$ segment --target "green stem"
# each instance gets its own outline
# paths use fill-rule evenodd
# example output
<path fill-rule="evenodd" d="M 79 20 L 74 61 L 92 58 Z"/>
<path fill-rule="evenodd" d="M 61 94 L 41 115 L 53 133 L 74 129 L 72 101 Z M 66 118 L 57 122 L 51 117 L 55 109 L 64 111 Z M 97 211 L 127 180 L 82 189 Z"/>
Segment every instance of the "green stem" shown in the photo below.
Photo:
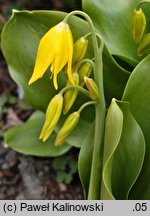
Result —
<path fill-rule="evenodd" d="M 89 92 L 85 89 L 77 85 L 69 85 L 71 86 L 67 86 L 63 88 L 60 92 L 60 94 L 64 94 L 66 91 L 71 90 L 78 90 L 84 94 L 88 97 L 90 98 Z"/>
<path fill-rule="evenodd" d="M 90 105 L 96 105 L 96 102 L 94 101 L 89 101 L 85 103 L 79 108 L 78 112 L 81 113 L 84 108 Z"/>
<path fill-rule="evenodd" d="M 89 59 L 84 59 L 80 61 L 76 66 L 76 70 L 78 71 L 82 64 L 83 64 L 88 62 L 90 65 L 91 63 L 91 65 L 94 71 L 95 66 L 93 61 Z"/>
<path fill-rule="evenodd" d="M 105 114 L 106 110 L 105 105 L 105 101 L 103 87 L 103 73 L 102 54 L 104 45 L 102 41 L 101 42 L 100 49 L 96 52 L 95 59 L 95 74 L 94 79 L 95 77 L 95 83 L 97 80 L 97 85 L 99 88 L 100 93 L 101 97 L 101 103 L 97 104 L 95 108 L 96 115 L 95 122 L 95 127 L 94 144 L 93 155 L 91 171 L 90 185 L 89 187 L 88 198 L 89 200 L 94 199 L 100 199 L 101 184 L 102 178 L 102 167 L 103 159 L 104 139 L 104 134 Z M 98 180 L 95 179 L 97 178 Z M 99 194 L 98 192 L 99 190 Z"/>
<path fill-rule="evenodd" d="M 85 39 L 86 39 L 91 36 L 91 32 L 88 33 L 82 37 Z"/>
<path fill-rule="evenodd" d="M 138 9 L 143 5 L 141 4 L 150 3 L 150 0 L 143 0 L 139 2 L 137 6 L 137 10 Z"/>
<path fill-rule="evenodd" d="M 84 17 L 87 21 L 89 25 L 91 33 L 92 40 L 94 52 L 95 65 L 94 70 L 94 79 L 96 83 L 99 90 L 99 92 L 101 96 L 101 103 L 97 104 L 96 103 L 95 110 L 96 114 L 95 121 L 95 126 L 94 145 L 92 161 L 91 171 L 89 187 L 88 195 L 88 199 L 99 199 L 100 197 L 101 184 L 102 174 L 102 164 L 103 154 L 104 136 L 104 132 L 105 112 L 105 100 L 104 96 L 103 79 L 103 73 L 102 54 L 104 45 L 103 41 L 100 36 L 99 38 L 101 42 L 100 47 L 100 49 L 97 40 L 97 35 L 92 21 L 90 17 L 85 13 L 81 11 L 74 11 L 69 14 L 66 17 L 64 21 L 66 21 L 67 22 L 69 18 L 73 15 L 80 15 Z"/>

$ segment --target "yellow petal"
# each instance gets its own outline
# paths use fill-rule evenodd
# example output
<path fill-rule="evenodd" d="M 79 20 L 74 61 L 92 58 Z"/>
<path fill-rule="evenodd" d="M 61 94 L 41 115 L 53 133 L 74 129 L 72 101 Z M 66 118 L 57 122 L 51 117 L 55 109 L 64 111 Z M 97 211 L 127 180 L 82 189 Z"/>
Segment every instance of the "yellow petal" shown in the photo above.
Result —
<path fill-rule="evenodd" d="M 44 142 L 51 134 L 56 126 L 57 123 L 60 117 L 62 111 L 63 103 L 63 98 L 61 94 L 58 94 L 53 97 L 53 98 L 50 102 L 47 109 L 46 114 L 46 118 L 40 135 L 39 139 L 43 139 Z"/>
<path fill-rule="evenodd" d="M 41 40 L 39 46 L 37 54 L 37 56 L 34 69 L 33 74 L 29 82 L 29 84 L 33 83 L 33 82 L 42 77 L 49 66 L 50 66 L 52 72 L 54 76 L 54 80 L 53 80 L 55 88 L 57 89 L 58 87 L 57 80 L 57 76 L 58 74 L 68 62 L 68 64 L 67 73 L 70 81 L 73 85 L 72 68 L 73 47 L 73 40 L 71 32 L 68 24 L 64 22 L 62 22 L 50 29 L 44 36 Z"/>
<path fill-rule="evenodd" d="M 39 138 L 42 139 L 43 139 L 43 138 L 45 135 L 46 131 L 51 123 L 53 119 L 54 115 L 55 116 L 57 105 L 58 107 L 58 100 L 60 100 L 57 95 L 53 97 L 48 106 L 46 112 L 46 116 L 44 124 Z"/>
<path fill-rule="evenodd" d="M 80 116 L 81 115 L 77 112 L 74 112 L 70 114 L 65 121 L 62 127 L 58 133 L 55 141 L 55 146 L 61 145 L 65 140 L 71 133 L 76 126 L 79 120 Z"/>
<path fill-rule="evenodd" d="M 75 43 L 73 49 L 74 50 L 73 53 L 73 65 L 75 64 L 84 58 L 86 54 L 88 45 L 88 40 L 86 38 L 82 37 L 80 37 Z"/>
<path fill-rule="evenodd" d="M 66 37 L 67 35 L 66 39 L 67 38 L 66 40 L 68 41 L 67 45 L 68 43 L 68 61 L 67 74 L 69 79 L 72 84 L 74 84 L 72 72 L 72 65 L 73 51 L 73 40 L 71 31 L 69 27 L 69 25 L 66 31 Z"/>
<path fill-rule="evenodd" d="M 59 73 L 63 68 L 66 64 L 68 60 L 68 47 L 66 42 L 65 41 L 65 34 L 63 34 L 61 39 L 61 43 L 59 52 L 56 56 L 55 61 L 55 66 L 54 73 Z"/>
<path fill-rule="evenodd" d="M 52 64 L 56 66 L 52 68 L 53 70 L 54 77 L 53 81 L 55 89 L 58 89 L 57 78 L 58 73 L 61 71 L 66 64 L 68 60 L 68 47 L 66 42 L 65 41 L 66 37 L 65 32 L 61 35 L 61 42 L 59 51 L 55 58 L 54 62 Z"/>
<path fill-rule="evenodd" d="M 53 83 L 56 90 L 58 89 L 57 77 L 57 73 L 54 73 L 53 78 Z"/>
<path fill-rule="evenodd" d="M 37 55 L 34 70 L 31 79 L 29 80 L 29 84 L 33 83 L 35 81 L 43 76 L 48 67 L 51 63 L 53 60 L 55 55 L 55 51 L 58 50 L 60 38 L 60 32 L 58 31 L 58 27 L 60 24 L 59 22 L 59 24 L 50 29 L 42 38 L 40 41 L 37 53 Z"/>

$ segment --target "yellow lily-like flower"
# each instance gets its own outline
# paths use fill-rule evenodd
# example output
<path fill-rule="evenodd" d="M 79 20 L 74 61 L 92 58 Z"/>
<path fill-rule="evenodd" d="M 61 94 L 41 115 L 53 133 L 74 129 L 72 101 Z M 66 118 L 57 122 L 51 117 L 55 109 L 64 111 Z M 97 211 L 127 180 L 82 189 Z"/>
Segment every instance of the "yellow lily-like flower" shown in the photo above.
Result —
<path fill-rule="evenodd" d="M 69 79 L 71 83 L 73 83 L 72 70 L 73 47 L 73 40 L 71 31 L 68 24 L 63 21 L 58 24 L 50 29 L 42 38 L 40 41 L 38 49 L 37 54 L 36 60 L 33 73 L 31 78 L 29 81 L 29 85 L 37 80 L 42 77 L 49 66 L 51 65 L 50 69 L 53 75 L 53 81 L 55 89 L 58 89 L 57 78 L 58 73 L 62 70 L 65 65 L 68 64 L 67 67 L 67 74 Z"/>
<path fill-rule="evenodd" d="M 76 126 L 78 122 L 80 117 L 80 113 L 76 111 L 76 112 L 71 113 L 67 118 L 64 123 L 62 127 L 58 133 L 55 141 L 55 146 L 58 146 L 62 144 L 68 136 L 69 136 Z"/>
<path fill-rule="evenodd" d="M 44 143 L 44 141 L 46 141 L 54 130 L 61 115 L 63 106 L 63 96 L 60 94 L 58 94 L 54 96 L 50 102 L 47 108 L 46 112 L 46 116 L 44 124 L 41 132 L 40 135 L 39 139 L 42 139 Z"/>

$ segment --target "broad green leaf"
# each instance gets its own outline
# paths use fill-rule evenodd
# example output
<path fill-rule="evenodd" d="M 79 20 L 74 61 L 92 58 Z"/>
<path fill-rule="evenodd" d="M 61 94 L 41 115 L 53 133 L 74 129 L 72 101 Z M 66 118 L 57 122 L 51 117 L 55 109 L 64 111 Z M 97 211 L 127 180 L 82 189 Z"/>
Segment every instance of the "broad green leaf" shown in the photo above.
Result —
<path fill-rule="evenodd" d="M 66 144 L 66 143 L 59 147 L 55 147 L 54 145 L 54 141 L 56 137 L 56 135 L 54 132 L 51 136 L 47 141 L 43 143 L 43 142 L 39 140 L 39 136 L 42 126 L 44 119 L 44 115 L 41 111 L 36 111 L 30 118 L 27 122 L 21 125 L 17 126 L 14 127 L 8 130 L 5 134 L 5 145 L 9 147 L 10 147 L 16 151 L 26 154 L 31 155 L 46 157 L 50 156 L 52 157 L 61 155 L 67 152 L 71 147 L 70 145 Z"/>
<path fill-rule="evenodd" d="M 113 188 L 112 186 L 114 196 L 118 199 L 128 199 L 128 195 L 140 172 L 143 164 L 145 153 L 145 141 L 143 133 L 140 127 L 131 113 L 129 109 L 129 104 L 126 104 L 122 102 L 118 102 L 118 104 L 122 111 L 124 116 L 123 121 L 123 128 L 121 138 L 118 146 L 115 152 L 114 157 L 113 168 L 112 172 Z M 123 186 L 122 188 L 122 184 L 123 182 Z"/>
<path fill-rule="evenodd" d="M 143 164 L 145 151 L 145 142 L 143 134 L 141 129 L 129 110 L 129 106 L 127 102 L 123 102 L 115 101 L 113 99 L 107 115 L 106 125 L 104 157 L 103 180 L 102 190 L 101 199 L 128 199 L 128 195 L 140 172 Z"/>
<path fill-rule="evenodd" d="M 150 167 L 149 169 L 150 161 L 150 55 L 149 55 L 136 67 L 131 76 L 128 82 L 123 96 L 123 100 L 128 101 L 129 101 L 130 105 L 130 109 L 133 115 L 140 126 L 143 132 L 145 138 L 146 144 L 146 152 L 145 156 L 144 163 L 141 173 L 133 189 L 130 194 L 130 199 L 150 199 Z"/>
<path fill-rule="evenodd" d="M 64 154 L 67 151 L 73 146 L 80 148 L 82 144 L 88 135 L 91 125 L 93 117 L 91 117 L 90 121 L 85 120 L 84 117 L 88 114 L 89 110 L 87 110 L 89 109 L 85 110 L 79 121 L 78 126 L 70 135 L 66 140 L 64 144 L 63 144 L 59 147 L 55 147 L 54 144 L 54 140 L 55 142 L 56 135 L 62 124 L 64 120 L 64 116 L 63 118 L 62 116 L 57 126 L 52 134 L 47 141 L 43 143 L 43 142 L 39 140 L 39 135 L 43 125 L 44 119 L 45 121 L 45 116 L 43 112 L 37 111 L 33 114 L 27 122 L 13 128 L 11 128 L 5 132 L 5 141 L 7 146 L 15 150 L 16 151 L 26 154 L 34 155 L 39 156 L 56 156 Z M 82 134 L 81 132 L 82 129 Z"/>
<path fill-rule="evenodd" d="M 108 106 L 110 103 L 112 98 L 117 98 L 118 100 L 121 99 L 125 86 L 130 75 L 130 72 L 129 72 L 118 65 L 114 58 L 111 56 L 106 47 L 105 46 L 103 53 L 103 67 L 104 85 L 105 99 Z"/>
<path fill-rule="evenodd" d="M 94 122 L 91 126 L 91 128 L 88 133 L 87 136 L 84 141 L 81 148 L 79 155 L 78 163 L 78 167 L 80 179 L 81 180 L 84 191 L 84 195 L 85 199 L 87 198 L 89 185 L 91 169 L 92 159 L 93 150 L 94 136 L 94 124 L 95 126 Z"/>
<path fill-rule="evenodd" d="M 111 189 L 112 183 L 111 185 L 112 178 L 111 180 L 113 161 L 113 155 L 116 148 L 119 143 L 121 136 L 123 124 L 123 114 L 121 110 L 114 99 L 113 98 L 110 106 L 111 107 L 109 107 L 106 119 L 105 133 L 104 150 L 103 162 L 104 166 L 103 171 L 103 177 L 101 191 L 101 199 L 114 199 L 112 192 L 112 187 Z"/>
<path fill-rule="evenodd" d="M 50 11 L 31 11 L 33 12 L 25 11 L 14 11 L 12 16 L 10 20 L 5 26 L 3 30 L 2 37 L 2 46 L 3 52 L 7 62 L 10 73 L 15 82 L 22 87 L 25 93 L 25 96 L 31 106 L 37 109 L 43 110 L 47 107 L 48 103 L 53 96 L 56 92 L 53 87 L 52 81 L 49 79 L 50 75 L 50 71 L 47 71 L 46 75 L 41 79 L 36 82 L 30 86 L 28 86 L 28 82 L 32 74 L 35 61 L 36 54 L 39 42 L 42 36 L 53 26 L 57 24 L 62 21 L 66 14 L 62 12 Z M 74 40 L 88 32 L 88 27 L 87 23 L 83 20 L 74 16 L 69 22 L 73 33 Z M 66 78 L 65 74 L 60 73 L 59 78 L 59 85 L 60 89 L 65 84 Z"/>
<path fill-rule="evenodd" d="M 133 60 L 133 66 L 137 61 L 138 63 L 138 59 L 136 54 L 137 46 L 132 37 L 131 32 L 131 18 L 133 10 L 136 8 L 137 4 L 140 0 L 86 0 L 82 0 L 82 3 L 83 9 L 92 19 L 97 29 L 102 36 L 111 54 L 117 55 L 121 57 L 127 61 L 131 63 Z"/>
<path fill-rule="evenodd" d="M 0 34 L 1 34 L 2 29 L 5 22 L 3 19 L 4 19 L 1 15 L 0 13 Z"/>

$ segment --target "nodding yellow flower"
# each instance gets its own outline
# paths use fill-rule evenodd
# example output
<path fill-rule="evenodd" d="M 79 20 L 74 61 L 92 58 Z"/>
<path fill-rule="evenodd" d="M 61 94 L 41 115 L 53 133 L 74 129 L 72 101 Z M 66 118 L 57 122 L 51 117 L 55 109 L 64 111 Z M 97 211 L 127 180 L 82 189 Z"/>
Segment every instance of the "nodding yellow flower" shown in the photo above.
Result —
<path fill-rule="evenodd" d="M 87 51 L 88 45 L 88 40 L 86 38 L 82 37 L 80 38 L 75 42 L 74 47 L 73 60 L 73 64 L 77 63 L 85 57 Z"/>
<path fill-rule="evenodd" d="M 68 24 L 63 21 L 58 24 L 50 29 L 42 38 L 40 41 L 38 49 L 37 54 L 36 60 L 33 73 L 31 78 L 29 81 L 29 85 L 34 82 L 40 78 L 42 78 L 45 72 L 49 66 L 53 75 L 53 81 L 55 89 L 58 89 L 57 78 L 58 73 L 62 70 L 65 65 L 68 64 L 67 67 L 67 74 L 70 81 L 73 85 L 72 68 L 73 48 L 73 40 L 71 31 Z"/>
<path fill-rule="evenodd" d="M 65 140 L 71 133 L 76 126 L 78 122 L 80 117 L 80 113 L 76 111 L 76 112 L 71 113 L 67 118 L 64 123 L 62 127 L 58 133 L 55 141 L 55 146 L 58 146 L 62 144 Z"/>
<path fill-rule="evenodd" d="M 50 102 L 47 108 L 46 114 L 46 118 L 40 135 L 39 139 L 42 139 L 43 141 L 43 142 L 47 140 L 55 128 L 60 117 L 62 112 L 63 104 L 63 98 L 61 94 L 58 94 L 54 96 Z"/>
<path fill-rule="evenodd" d="M 82 64 L 79 70 L 79 85 L 83 87 L 85 84 L 84 78 L 85 76 L 89 77 L 92 70 L 92 65 L 88 62 L 86 62 Z"/>

